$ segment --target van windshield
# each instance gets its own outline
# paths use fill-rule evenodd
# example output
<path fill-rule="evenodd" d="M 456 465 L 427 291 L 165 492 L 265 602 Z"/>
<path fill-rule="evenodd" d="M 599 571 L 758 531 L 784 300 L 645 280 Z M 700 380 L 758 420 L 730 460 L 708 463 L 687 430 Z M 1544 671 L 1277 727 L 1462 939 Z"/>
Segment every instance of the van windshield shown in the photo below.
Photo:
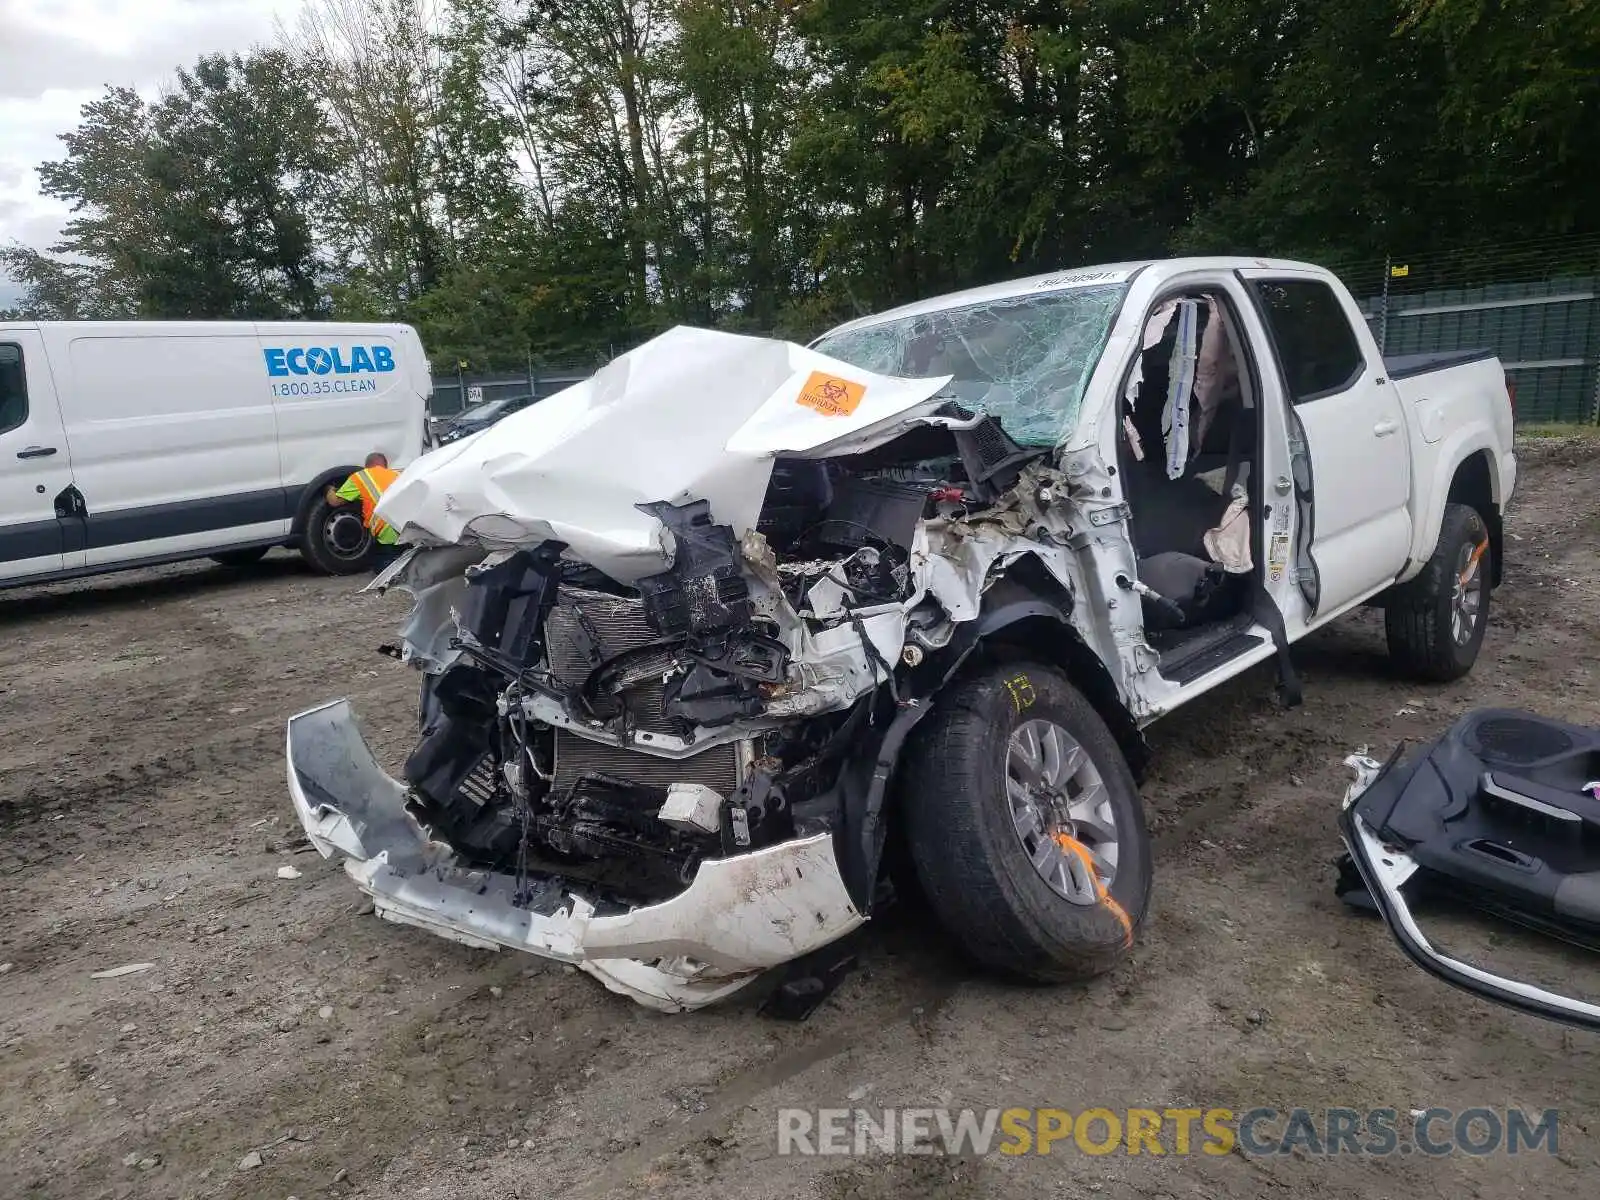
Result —
<path fill-rule="evenodd" d="M 837 359 L 880 374 L 909 377 L 954 376 L 945 392 L 964 406 L 995 417 L 1014 440 L 1025 445 L 1052 446 L 1064 438 L 1076 423 L 1087 381 L 1102 352 L 1128 284 L 1119 283 L 1010 297 L 877 323 L 824 335 L 811 348 Z"/>

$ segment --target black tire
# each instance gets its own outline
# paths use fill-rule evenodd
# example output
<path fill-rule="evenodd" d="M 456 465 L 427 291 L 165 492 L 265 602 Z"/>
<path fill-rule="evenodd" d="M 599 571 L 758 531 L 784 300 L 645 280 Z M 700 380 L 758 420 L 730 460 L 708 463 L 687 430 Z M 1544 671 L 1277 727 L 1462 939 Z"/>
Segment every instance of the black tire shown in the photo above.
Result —
<path fill-rule="evenodd" d="M 1452 503 L 1445 505 L 1437 547 L 1419 575 L 1394 589 L 1385 602 L 1385 623 L 1388 648 L 1397 670 L 1409 678 L 1429 682 L 1449 682 L 1467 675 L 1477 659 L 1486 631 L 1490 607 L 1492 568 L 1490 541 L 1486 524 L 1480 514 L 1468 505 Z M 1466 560 L 1471 566 L 1467 602 L 1476 594 L 1476 605 L 1469 617 L 1457 624 L 1458 606 L 1457 586 Z"/>
<path fill-rule="evenodd" d="M 1151 849 L 1141 801 L 1127 763 L 1110 731 L 1086 699 L 1058 671 L 1032 662 L 993 667 L 948 687 L 912 745 L 900 794 L 908 840 L 920 883 L 936 916 L 975 961 L 999 972 L 1030 982 L 1057 982 L 1086 979 L 1108 971 L 1124 958 L 1146 913 L 1152 879 Z M 1007 797 L 1008 755 L 1012 734 L 1028 720 L 1043 719 L 1059 727 L 1087 753 L 1107 793 L 1119 848 L 1115 874 L 1098 902 L 1076 903 L 1057 893 L 1034 867 L 1015 826 Z"/>
<path fill-rule="evenodd" d="M 325 496 L 319 495 L 311 504 L 301 541 L 301 553 L 313 567 L 324 574 L 337 576 L 363 573 L 372 570 L 376 557 L 377 547 L 369 532 L 361 524 L 361 510 L 357 504 L 330 505 Z M 359 541 L 354 535 L 354 528 L 349 523 L 352 518 L 360 529 Z"/>
<path fill-rule="evenodd" d="M 222 552 L 211 556 L 213 561 L 225 567 L 234 568 L 248 567 L 262 560 L 271 548 L 263 546 L 253 548 Z"/>

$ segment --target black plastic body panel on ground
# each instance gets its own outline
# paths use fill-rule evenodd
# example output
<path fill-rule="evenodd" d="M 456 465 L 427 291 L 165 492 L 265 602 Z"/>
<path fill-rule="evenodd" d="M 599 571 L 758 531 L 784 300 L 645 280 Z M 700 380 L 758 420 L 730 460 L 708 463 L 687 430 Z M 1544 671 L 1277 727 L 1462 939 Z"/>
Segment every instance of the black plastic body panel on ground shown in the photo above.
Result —
<path fill-rule="evenodd" d="M 1600 780 L 1600 732 L 1514 710 L 1484 709 L 1466 715 L 1433 745 L 1407 756 L 1398 752 L 1340 817 L 1341 832 L 1368 893 L 1364 898 L 1344 880 L 1339 890 L 1349 902 L 1377 908 L 1408 957 L 1435 976 L 1495 1002 L 1564 1023 L 1600 1030 L 1600 1005 L 1561 996 L 1453 959 L 1430 945 L 1415 922 L 1410 903 L 1427 896 L 1452 899 L 1492 915 L 1590 949 L 1600 949 L 1600 802 L 1586 785 Z"/>

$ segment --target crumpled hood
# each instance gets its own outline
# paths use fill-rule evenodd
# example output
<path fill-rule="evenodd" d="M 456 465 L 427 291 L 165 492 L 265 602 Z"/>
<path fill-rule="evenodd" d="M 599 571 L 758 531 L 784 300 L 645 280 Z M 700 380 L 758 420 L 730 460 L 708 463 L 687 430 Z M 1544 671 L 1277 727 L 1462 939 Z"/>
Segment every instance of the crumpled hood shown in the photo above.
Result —
<path fill-rule="evenodd" d="M 839 442 L 856 451 L 888 440 L 907 428 L 919 408 L 927 411 L 950 378 L 906 379 L 878 375 L 785 341 L 677 327 L 612 362 L 590 379 L 414 462 L 386 492 L 377 511 L 409 542 L 428 544 L 476 543 L 498 548 L 555 539 L 569 544 L 568 557 L 594 565 L 624 584 L 663 569 L 671 562 L 671 538 L 657 518 L 639 510 L 638 504 L 708 500 L 714 521 L 742 534 L 756 525 L 776 454 L 820 455 Z"/>

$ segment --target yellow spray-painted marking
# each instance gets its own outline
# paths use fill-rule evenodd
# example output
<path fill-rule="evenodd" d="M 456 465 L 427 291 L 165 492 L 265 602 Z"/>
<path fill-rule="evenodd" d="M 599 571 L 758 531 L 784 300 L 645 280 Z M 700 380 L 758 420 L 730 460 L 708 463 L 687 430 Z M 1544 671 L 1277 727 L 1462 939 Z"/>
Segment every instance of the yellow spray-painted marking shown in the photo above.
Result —
<path fill-rule="evenodd" d="M 1028 677 L 1023 673 L 1006 680 L 1006 686 L 1012 698 L 1015 711 L 1020 712 L 1033 706 L 1037 698 L 1035 690 Z"/>
<path fill-rule="evenodd" d="M 1055 842 L 1064 850 L 1076 856 L 1083 865 L 1094 887 L 1098 899 L 1116 918 L 1124 930 L 1124 946 L 1131 945 L 1133 940 L 1133 926 L 1129 916 L 1121 905 L 1111 894 L 1100 877 L 1094 864 L 1091 852 L 1081 841 L 1064 832 L 1059 832 L 1054 835 Z"/>

